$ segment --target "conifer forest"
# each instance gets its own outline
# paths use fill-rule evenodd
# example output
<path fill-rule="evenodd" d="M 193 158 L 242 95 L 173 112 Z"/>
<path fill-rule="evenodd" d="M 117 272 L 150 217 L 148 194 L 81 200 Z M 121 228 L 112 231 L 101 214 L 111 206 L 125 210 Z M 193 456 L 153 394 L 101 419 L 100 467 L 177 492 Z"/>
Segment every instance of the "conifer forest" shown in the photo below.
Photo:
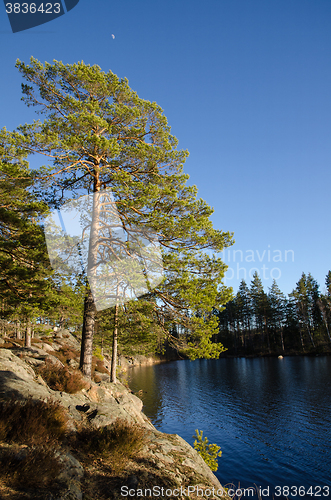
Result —
<path fill-rule="evenodd" d="M 43 328 L 65 327 L 79 335 L 82 343 L 80 369 L 90 377 L 92 353 L 107 348 L 113 353 L 114 380 L 117 354 L 172 354 L 185 358 L 216 358 L 222 355 L 259 355 L 329 351 L 331 342 L 331 271 L 327 273 L 324 294 L 310 274 L 303 274 L 287 298 L 274 281 L 268 292 L 264 291 L 260 277 L 256 272 L 250 284 L 242 281 L 236 294 L 222 282 L 227 267 L 217 255 L 234 243 L 233 233 L 214 229 L 210 217 L 214 210 L 197 197 L 197 187 L 187 185 L 188 176 L 182 170 L 189 152 L 177 149 L 178 141 L 171 133 L 162 109 L 157 104 L 142 99 L 130 88 L 126 79 L 120 79 L 110 71 L 106 74 L 98 67 L 80 63 L 68 65 L 56 61 L 43 64 L 32 57 L 29 65 L 19 61 L 16 66 L 23 78 L 23 102 L 37 110 L 39 118 L 12 131 L 3 128 L 0 132 L 0 267 L 1 334 L 14 333 L 17 340 L 29 347 L 34 334 Z M 99 209 L 94 211 L 90 232 L 94 234 L 94 243 L 90 245 L 84 266 L 80 250 L 68 257 L 76 262 L 70 267 L 68 263 L 51 264 L 45 237 L 45 221 L 51 213 L 59 212 L 71 200 L 73 204 L 83 196 L 101 196 L 111 188 L 111 202 L 116 210 L 116 220 L 128 238 L 121 240 L 101 218 Z M 111 267 L 113 262 L 135 257 L 129 243 L 139 231 L 149 243 L 158 240 L 162 257 L 162 275 L 152 287 L 149 279 L 144 291 L 120 302 L 118 290 L 123 285 L 125 272 L 117 266 L 112 278 L 116 299 L 109 307 L 96 308 L 91 278 L 100 264 Z M 98 230 L 102 225 L 108 232 L 108 236 Z M 65 244 L 71 239 L 65 234 Z"/>

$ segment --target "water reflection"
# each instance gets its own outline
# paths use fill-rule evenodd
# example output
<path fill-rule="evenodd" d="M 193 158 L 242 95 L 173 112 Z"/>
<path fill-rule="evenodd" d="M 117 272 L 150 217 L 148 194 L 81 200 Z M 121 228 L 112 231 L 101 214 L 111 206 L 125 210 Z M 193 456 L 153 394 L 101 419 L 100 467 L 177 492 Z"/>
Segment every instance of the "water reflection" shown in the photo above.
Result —
<path fill-rule="evenodd" d="M 246 359 L 242 358 L 214 360 L 179 361 L 158 365 L 131 369 L 128 382 L 134 391 L 143 390 L 144 411 L 159 430 L 179 434 L 191 444 L 195 428 L 203 429 L 209 440 L 221 446 L 223 454 L 219 462 L 220 467 L 216 474 L 222 483 L 232 482 L 247 487 L 257 484 L 262 486 L 289 485 L 330 485 L 331 455 L 330 449 L 331 427 L 331 359 L 327 357 L 312 358 L 304 357 L 280 359 L 274 358 Z"/>

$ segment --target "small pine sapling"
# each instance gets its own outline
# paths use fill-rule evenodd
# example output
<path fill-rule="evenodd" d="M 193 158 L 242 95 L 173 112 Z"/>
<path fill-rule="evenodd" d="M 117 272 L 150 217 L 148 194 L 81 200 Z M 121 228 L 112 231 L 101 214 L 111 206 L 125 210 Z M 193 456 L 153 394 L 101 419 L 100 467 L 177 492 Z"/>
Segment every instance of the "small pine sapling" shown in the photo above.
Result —
<path fill-rule="evenodd" d="M 196 435 L 192 437 L 196 438 L 194 442 L 194 448 L 199 454 L 210 468 L 212 471 L 216 471 L 218 469 L 218 465 L 217 458 L 221 457 L 222 453 L 221 448 L 215 444 L 209 444 L 209 441 L 206 436 L 203 440 L 203 431 L 199 432 L 196 428 Z"/>

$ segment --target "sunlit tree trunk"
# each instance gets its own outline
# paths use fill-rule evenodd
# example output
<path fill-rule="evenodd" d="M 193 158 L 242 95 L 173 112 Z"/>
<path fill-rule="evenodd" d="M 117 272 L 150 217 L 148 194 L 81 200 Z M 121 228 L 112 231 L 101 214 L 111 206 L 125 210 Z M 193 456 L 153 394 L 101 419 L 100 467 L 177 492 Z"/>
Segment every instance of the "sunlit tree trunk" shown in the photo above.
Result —
<path fill-rule="evenodd" d="M 326 327 L 327 334 L 330 344 L 331 342 L 330 332 L 329 330 L 327 318 L 326 308 L 322 301 L 322 299 L 319 299 L 317 302 L 319 308 L 321 312 L 325 327 Z"/>
<path fill-rule="evenodd" d="M 25 337 L 25 347 L 30 348 L 31 346 L 31 325 L 30 320 L 27 320 L 26 326 Z"/>
<path fill-rule="evenodd" d="M 96 312 L 93 296 L 89 286 L 87 286 L 87 296 L 84 302 L 84 311 L 82 337 L 80 361 L 80 369 L 87 378 L 91 379 L 92 371 L 93 341 Z M 98 242 L 98 235 L 100 211 L 99 198 L 94 195 L 93 200 L 93 205 L 92 218 L 90 230 L 90 235 L 88 261 L 88 268 L 92 273 L 96 273 L 97 264 Z M 99 174 L 96 167 L 94 183 L 94 193 L 98 193 L 100 191 L 101 185 L 99 181 Z"/>
<path fill-rule="evenodd" d="M 329 341 L 331 343 L 330 331 L 329 331 L 327 319 L 323 317 L 324 322 L 326 329 Z"/>
<path fill-rule="evenodd" d="M 315 348 L 315 346 L 313 338 L 311 332 L 310 324 L 309 323 L 309 319 L 307 322 L 307 329 L 310 340 L 314 348 Z"/>
<path fill-rule="evenodd" d="M 304 344 L 303 339 L 301 326 L 299 326 L 300 341 L 301 343 L 302 348 L 304 349 Z"/>
<path fill-rule="evenodd" d="M 264 329 L 266 334 L 267 342 L 268 352 L 271 353 L 270 341 L 269 330 L 267 324 L 267 318 L 265 312 L 264 315 L 263 319 L 264 325 Z"/>
<path fill-rule="evenodd" d="M 94 329 L 94 325 L 95 321 L 96 311 L 92 294 L 91 290 L 89 290 L 86 298 L 84 304 L 84 314 L 82 336 L 81 350 L 80 361 L 80 369 L 87 378 L 91 379 L 92 369 L 93 343 Z"/>
<path fill-rule="evenodd" d="M 19 340 L 21 339 L 21 325 L 19 320 L 17 320 L 16 323 L 16 339 Z"/>
<path fill-rule="evenodd" d="M 280 330 L 281 343 L 282 351 L 284 351 L 285 350 L 284 345 L 283 330 L 283 325 L 282 327 L 281 325 Z"/>
<path fill-rule="evenodd" d="M 117 381 L 116 375 L 117 357 L 117 351 L 118 329 L 118 297 L 119 287 L 117 283 L 116 294 L 116 300 L 114 318 L 114 330 L 113 334 L 112 351 L 111 370 L 110 381 L 114 383 L 118 382 Z"/>

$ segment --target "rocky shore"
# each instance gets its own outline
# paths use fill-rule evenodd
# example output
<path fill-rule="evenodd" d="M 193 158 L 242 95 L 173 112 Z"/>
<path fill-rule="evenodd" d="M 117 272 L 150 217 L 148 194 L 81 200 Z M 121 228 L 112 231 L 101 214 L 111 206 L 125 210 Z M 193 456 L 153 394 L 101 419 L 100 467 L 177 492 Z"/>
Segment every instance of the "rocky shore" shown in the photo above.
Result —
<path fill-rule="evenodd" d="M 170 435 L 157 431 L 142 411 L 142 401 L 120 382 L 111 384 L 107 372 L 107 363 L 97 362 L 93 377 L 97 382 L 83 380 L 84 387 L 71 395 L 64 390 L 53 390 L 42 375 L 46 366 L 60 371 L 65 369 L 74 375 L 78 362 L 79 343 L 73 335 L 66 331 L 57 333 L 51 336 L 33 339 L 32 348 L 26 348 L 13 339 L 3 339 L 0 345 L 0 402 L 8 399 L 18 401 L 33 400 L 57 402 L 65 411 L 67 419 L 67 432 L 73 434 L 85 428 L 98 429 L 113 425 L 120 420 L 141 428 L 144 434 L 143 443 L 134 459 L 130 459 L 122 471 L 115 473 L 111 467 L 107 467 L 102 458 L 97 457 L 94 461 L 86 462 L 85 457 L 64 440 L 58 453 L 62 466 L 59 476 L 54 478 L 54 484 L 60 484 L 59 489 L 53 492 L 51 487 L 46 491 L 33 492 L 21 485 L 17 486 L 14 490 L 6 485 L 0 478 L 0 497 L 4 499 L 16 499 L 44 498 L 48 500 L 93 500 L 162 496 L 169 498 L 198 498 L 197 492 L 206 491 L 208 498 L 225 498 L 225 492 L 216 477 L 195 450 L 177 434 Z M 0 445 L 0 462 L 11 447 L 21 453 L 15 444 L 2 441 Z M 125 369 L 134 363 L 126 362 L 122 358 L 121 365 Z M 134 362 L 146 363 L 142 358 Z M 147 363 L 150 364 L 158 360 L 150 359 Z"/>

